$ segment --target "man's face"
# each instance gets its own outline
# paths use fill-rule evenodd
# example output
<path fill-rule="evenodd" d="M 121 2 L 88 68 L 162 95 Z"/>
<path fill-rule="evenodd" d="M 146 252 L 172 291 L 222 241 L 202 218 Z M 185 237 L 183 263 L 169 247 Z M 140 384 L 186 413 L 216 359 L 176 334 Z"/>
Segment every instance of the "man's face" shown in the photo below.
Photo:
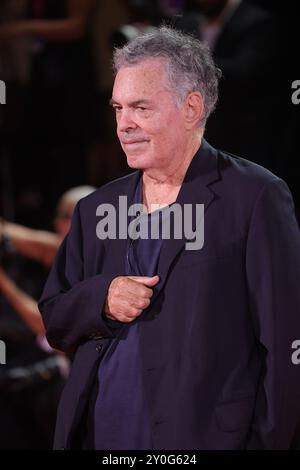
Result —
<path fill-rule="evenodd" d="M 174 94 L 169 90 L 170 86 L 166 75 L 164 61 L 157 59 L 151 59 L 136 65 L 121 68 L 116 77 L 113 90 L 112 103 L 116 113 L 117 127 L 117 133 L 122 147 L 127 157 L 128 166 L 137 169 L 167 169 L 176 163 L 176 159 L 180 157 L 180 151 L 184 146 L 186 135 L 184 123 L 183 110 L 176 105 Z"/>

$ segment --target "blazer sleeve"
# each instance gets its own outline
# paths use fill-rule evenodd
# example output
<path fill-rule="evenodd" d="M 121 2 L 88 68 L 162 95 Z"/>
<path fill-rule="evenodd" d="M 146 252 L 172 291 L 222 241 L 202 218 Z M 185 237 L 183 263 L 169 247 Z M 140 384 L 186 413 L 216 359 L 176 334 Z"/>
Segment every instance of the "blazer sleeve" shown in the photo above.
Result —
<path fill-rule="evenodd" d="M 75 208 L 70 231 L 59 249 L 38 305 L 46 327 L 46 336 L 50 345 L 55 348 L 65 351 L 73 351 L 81 343 L 87 340 L 113 336 L 112 332 L 105 321 L 102 313 L 109 285 L 113 279 L 113 275 L 104 275 L 100 274 L 90 278 L 84 279 L 82 235 L 80 216 L 80 202 Z"/>
<path fill-rule="evenodd" d="M 300 235 L 294 212 L 292 197 L 286 184 L 281 180 L 276 178 L 265 186 L 258 197 L 252 215 L 247 244 L 246 265 L 250 305 L 256 337 L 263 356 L 263 361 L 257 395 L 252 427 L 249 436 L 247 449 L 287 449 L 300 443 L 295 443 L 295 437 L 300 421 L 300 365 L 293 364 L 292 357 L 294 350 L 292 345 L 294 341 L 300 339 Z"/>

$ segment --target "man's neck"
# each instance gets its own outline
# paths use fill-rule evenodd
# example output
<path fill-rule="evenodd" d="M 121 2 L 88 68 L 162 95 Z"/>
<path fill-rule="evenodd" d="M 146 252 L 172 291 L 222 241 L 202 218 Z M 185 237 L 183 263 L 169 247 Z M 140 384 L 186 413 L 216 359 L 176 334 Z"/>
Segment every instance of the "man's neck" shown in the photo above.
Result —
<path fill-rule="evenodd" d="M 175 201 L 177 197 L 188 168 L 193 158 L 201 144 L 201 138 L 196 139 L 191 147 L 186 151 L 184 156 L 178 163 L 166 168 L 151 169 L 143 171 L 143 202 L 149 212 L 151 210 L 151 205 L 157 205 L 163 207 Z"/>

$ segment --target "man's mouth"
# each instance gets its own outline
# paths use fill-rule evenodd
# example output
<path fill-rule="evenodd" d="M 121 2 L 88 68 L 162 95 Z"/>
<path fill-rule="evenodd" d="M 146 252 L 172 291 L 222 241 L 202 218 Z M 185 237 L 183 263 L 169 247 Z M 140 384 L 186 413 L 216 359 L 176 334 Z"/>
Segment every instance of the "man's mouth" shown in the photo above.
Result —
<path fill-rule="evenodd" d="M 124 145 L 128 145 L 139 144 L 149 142 L 149 140 L 145 139 L 122 139 L 122 144 Z"/>

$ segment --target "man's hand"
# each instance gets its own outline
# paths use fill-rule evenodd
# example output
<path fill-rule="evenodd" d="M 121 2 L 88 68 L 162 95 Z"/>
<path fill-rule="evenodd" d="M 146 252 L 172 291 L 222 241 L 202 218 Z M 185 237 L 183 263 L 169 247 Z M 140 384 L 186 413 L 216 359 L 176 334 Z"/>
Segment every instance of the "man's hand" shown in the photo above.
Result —
<path fill-rule="evenodd" d="M 155 277 L 133 276 L 124 276 L 116 277 L 111 283 L 109 287 L 104 310 L 107 318 L 125 323 L 129 323 L 136 319 L 150 304 L 150 300 L 153 294 L 151 287 L 154 287 L 159 281 L 159 276 L 153 276 Z"/>

